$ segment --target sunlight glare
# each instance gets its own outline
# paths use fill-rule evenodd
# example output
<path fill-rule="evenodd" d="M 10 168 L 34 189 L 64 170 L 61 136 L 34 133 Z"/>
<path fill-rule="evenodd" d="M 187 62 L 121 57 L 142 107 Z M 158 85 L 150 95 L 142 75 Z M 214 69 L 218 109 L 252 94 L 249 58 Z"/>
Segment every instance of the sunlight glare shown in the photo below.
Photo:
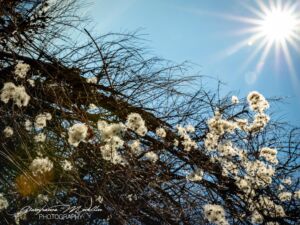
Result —
<path fill-rule="evenodd" d="M 285 41 L 285 40 L 290 38 L 293 33 L 295 32 L 296 28 L 297 21 L 296 20 L 292 13 L 285 11 L 281 9 L 273 9 L 266 14 L 264 19 L 262 20 L 261 29 L 264 35 L 271 41 Z"/>

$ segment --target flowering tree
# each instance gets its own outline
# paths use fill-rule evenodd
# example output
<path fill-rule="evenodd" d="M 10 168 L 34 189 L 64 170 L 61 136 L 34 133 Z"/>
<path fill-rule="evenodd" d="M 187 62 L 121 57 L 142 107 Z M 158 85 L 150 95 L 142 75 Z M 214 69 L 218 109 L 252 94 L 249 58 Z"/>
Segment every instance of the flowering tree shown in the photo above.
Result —
<path fill-rule="evenodd" d="M 300 199 L 299 184 L 299 134 L 297 129 L 271 119 L 269 115 L 269 101 L 260 93 L 253 91 L 243 100 L 235 96 L 220 98 L 218 93 L 206 91 L 200 84 L 195 92 L 188 88 L 191 81 L 200 78 L 184 76 L 184 66 L 178 66 L 157 58 L 147 58 L 137 37 L 133 34 L 110 34 L 95 38 L 87 31 L 83 32 L 89 39 L 80 45 L 67 38 L 66 28 L 75 31 L 80 20 L 74 13 L 78 6 L 76 2 L 68 0 L 59 1 L 21 0 L 12 1 L 0 0 L 0 59 L 1 81 L 0 104 L 1 120 L 0 125 L 2 132 L 0 154 L 0 218 L 1 224 L 61 224 L 64 220 L 42 220 L 34 213 L 24 207 L 38 208 L 65 205 L 88 207 L 97 205 L 97 209 L 72 222 L 76 224 L 223 224 L 297 224 L 299 220 Z"/>

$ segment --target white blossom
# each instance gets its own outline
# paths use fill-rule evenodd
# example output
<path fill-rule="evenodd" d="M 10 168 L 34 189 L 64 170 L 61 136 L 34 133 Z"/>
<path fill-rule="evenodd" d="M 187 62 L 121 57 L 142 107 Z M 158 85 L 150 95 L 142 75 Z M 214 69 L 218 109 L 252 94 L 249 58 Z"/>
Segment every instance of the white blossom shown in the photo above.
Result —
<path fill-rule="evenodd" d="M 145 157 L 149 160 L 154 163 L 158 160 L 158 156 L 155 152 L 151 151 L 149 153 L 148 151 L 145 155 Z"/>
<path fill-rule="evenodd" d="M 269 116 L 263 113 L 259 113 L 255 115 L 254 120 L 252 124 L 247 127 L 249 128 L 247 128 L 249 132 L 255 132 L 253 133 L 257 132 L 262 131 L 265 126 L 266 126 L 270 119 Z"/>
<path fill-rule="evenodd" d="M 125 125 L 121 123 L 117 123 L 109 124 L 105 121 L 99 120 L 97 123 L 98 130 L 99 130 L 101 134 L 101 138 L 104 142 L 105 141 L 109 139 L 114 136 L 122 136 L 122 135 L 126 129 Z"/>
<path fill-rule="evenodd" d="M 27 73 L 30 69 L 30 65 L 27 64 L 20 61 L 19 61 L 15 67 L 15 75 L 20 78 L 25 78 L 27 74 Z"/>
<path fill-rule="evenodd" d="M 7 199 L 4 197 L 2 193 L 0 193 L 0 212 L 5 209 L 9 206 Z"/>
<path fill-rule="evenodd" d="M 145 125 L 145 121 L 142 118 L 138 113 L 130 113 L 127 117 L 126 126 L 130 129 L 134 131 L 141 136 L 145 136 L 147 132 L 147 129 Z"/>
<path fill-rule="evenodd" d="M 258 156 L 265 158 L 265 160 L 269 161 L 271 163 L 276 164 L 278 163 L 277 156 L 277 151 L 278 150 L 267 147 L 265 147 L 260 150 L 260 155 Z"/>
<path fill-rule="evenodd" d="M 164 128 L 160 127 L 161 128 L 157 128 L 156 131 L 157 136 L 162 137 L 160 138 L 165 138 L 166 136 L 166 132 Z"/>
<path fill-rule="evenodd" d="M 38 194 L 37 198 L 38 202 L 42 203 L 50 201 L 49 200 L 49 199 L 47 195 L 39 194 Z"/>
<path fill-rule="evenodd" d="M 204 142 L 206 150 L 210 151 L 215 149 L 217 148 L 219 136 L 213 133 L 207 133 L 206 138 L 205 137 Z"/>
<path fill-rule="evenodd" d="M 187 176 L 187 179 L 191 181 L 201 181 L 203 177 L 204 173 L 202 169 L 198 168 L 197 170 Z"/>
<path fill-rule="evenodd" d="M 61 165 L 63 169 L 63 170 L 67 171 L 71 171 L 73 168 L 73 167 L 70 161 L 66 160 L 65 160 L 63 161 L 62 161 Z"/>
<path fill-rule="evenodd" d="M 33 173 L 35 175 L 39 173 L 43 174 L 44 173 L 49 172 L 53 169 L 53 165 L 52 161 L 47 158 L 49 157 L 44 158 L 38 157 L 34 159 L 30 165 L 29 168 Z"/>
<path fill-rule="evenodd" d="M 290 177 L 287 178 L 282 180 L 282 184 L 283 183 L 287 185 L 291 185 L 292 183 L 292 181 Z"/>
<path fill-rule="evenodd" d="M 294 193 L 294 198 L 296 199 L 300 199 L 300 190 L 299 190 L 295 192 Z"/>
<path fill-rule="evenodd" d="M 232 96 L 231 100 L 232 104 L 238 104 L 239 102 L 239 100 L 237 96 Z"/>
<path fill-rule="evenodd" d="M 27 79 L 27 82 L 33 87 L 35 87 L 35 80 L 31 79 Z"/>
<path fill-rule="evenodd" d="M 25 88 L 24 86 L 17 86 L 13 83 L 12 82 L 9 82 L 5 83 L 2 90 L 1 91 L 1 101 L 5 102 L 3 103 L 8 103 L 8 102 L 11 98 L 18 107 L 27 106 L 29 102 L 30 98 L 30 96 L 26 93 Z"/>
<path fill-rule="evenodd" d="M 12 128 L 9 126 L 7 126 L 3 131 L 5 137 L 8 138 L 12 136 L 14 132 Z"/>
<path fill-rule="evenodd" d="M 184 140 L 180 143 L 184 146 L 184 150 L 186 151 L 190 151 L 193 148 L 197 148 L 197 143 L 193 140 L 191 138 L 188 133 L 189 132 L 193 133 L 192 132 L 194 131 L 192 126 L 188 125 L 190 126 L 185 127 L 185 128 L 179 125 L 176 126 L 179 136 Z M 179 144 L 178 142 L 177 144 Z"/>
<path fill-rule="evenodd" d="M 213 223 L 217 225 L 228 225 L 228 223 L 226 220 L 224 208 L 220 205 L 211 204 L 207 204 L 203 206 L 204 212 L 204 214 L 206 219 L 211 223 Z"/>
<path fill-rule="evenodd" d="M 141 144 L 139 140 L 135 140 L 130 144 L 130 148 L 133 153 L 138 154 L 142 151 L 140 144 L 141 146 Z"/>
<path fill-rule="evenodd" d="M 49 113 L 42 113 L 38 115 L 37 115 L 35 119 L 35 128 L 37 129 L 41 129 L 45 127 L 46 127 L 47 121 L 47 120 L 51 120 L 52 119 L 52 115 Z"/>
<path fill-rule="evenodd" d="M 92 78 L 88 78 L 86 79 L 87 83 L 89 83 L 96 84 L 97 82 L 97 77 L 90 77 Z"/>
<path fill-rule="evenodd" d="M 88 108 L 90 109 L 88 110 L 93 110 L 97 109 L 97 107 L 94 103 L 90 103 Z"/>
<path fill-rule="evenodd" d="M 85 141 L 86 138 L 88 133 L 88 128 L 85 124 L 81 124 L 77 123 L 79 124 L 74 124 L 73 126 L 68 129 L 68 134 L 69 138 L 68 139 L 69 144 L 70 144 L 76 147 L 78 146 L 80 142 Z"/>
<path fill-rule="evenodd" d="M 102 196 L 100 194 L 96 199 L 97 202 L 101 204 L 103 201 L 104 200 Z"/>
<path fill-rule="evenodd" d="M 250 107 L 253 111 L 261 113 L 268 108 L 269 108 L 269 104 L 264 97 L 264 96 L 259 93 L 255 91 L 248 93 L 247 99 Z"/>
<path fill-rule="evenodd" d="M 178 147 L 179 143 L 180 142 L 176 139 L 174 139 L 174 146 L 177 147 Z"/>
<path fill-rule="evenodd" d="M 46 135 L 44 133 L 40 133 L 34 136 L 34 140 L 37 142 L 45 142 L 46 138 Z"/>
<path fill-rule="evenodd" d="M 286 215 L 284 210 L 282 206 L 274 203 L 269 197 L 265 196 L 259 196 L 259 199 L 256 205 L 257 205 L 257 208 L 262 211 L 264 215 L 267 215 L 273 217 L 283 217 Z M 271 209 L 273 210 L 270 210 Z"/>
<path fill-rule="evenodd" d="M 103 159 L 109 161 L 114 164 L 118 164 L 125 165 L 126 163 L 126 162 L 117 150 L 117 149 L 113 147 L 109 142 L 108 144 L 106 144 L 100 148 L 102 156 Z"/>
<path fill-rule="evenodd" d="M 263 222 L 263 216 L 259 213 L 256 211 L 255 210 L 251 217 L 251 222 L 255 224 L 262 224 Z"/>
<path fill-rule="evenodd" d="M 186 126 L 186 131 L 190 133 L 194 133 L 195 131 L 195 127 L 189 124 L 189 125 Z"/>
<path fill-rule="evenodd" d="M 25 122 L 25 128 L 28 132 L 29 131 L 32 129 L 32 122 L 31 121 L 27 119 Z"/>
<path fill-rule="evenodd" d="M 25 220 L 27 217 L 26 211 L 22 210 L 14 214 L 15 222 L 17 225 L 19 225 L 21 220 Z"/>
<path fill-rule="evenodd" d="M 287 201 L 291 200 L 292 194 L 293 193 L 287 192 L 281 192 L 278 196 L 278 198 L 282 201 Z"/>

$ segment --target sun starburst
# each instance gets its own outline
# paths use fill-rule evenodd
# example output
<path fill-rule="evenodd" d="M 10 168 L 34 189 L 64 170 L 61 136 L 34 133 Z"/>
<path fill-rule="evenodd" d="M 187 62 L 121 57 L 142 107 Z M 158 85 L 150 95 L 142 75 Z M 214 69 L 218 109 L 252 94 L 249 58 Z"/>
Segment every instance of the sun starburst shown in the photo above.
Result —
<path fill-rule="evenodd" d="M 257 0 L 255 6 L 245 5 L 248 10 L 254 15 L 250 17 L 236 16 L 227 16 L 228 19 L 232 19 L 236 21 L 244 23 L 246 28 L 235 33 L 242 35 L 247 35 L 247 38 L 226 50 L 227 54 L 232 54 L 247 46 L 251 46 L 253 49 L 245 63 L 241 66 L 240 70 L 242 71 L 253 61 L 259 57 L 254 73 L 256 78 L 263 68 L 265 62 L 270 53 L 274 49 L 276 62 L 279 62 L 280 54 L 284 58 L 290 72 L 294 79 L 297 79 L 291 54 L 291 50 L 300 53 L 300 5 L 299 1 L 291 1 L 271 0 L 266 3 L 266 1 Z M 278 63 L 274 63 L 276 66 Z"/>

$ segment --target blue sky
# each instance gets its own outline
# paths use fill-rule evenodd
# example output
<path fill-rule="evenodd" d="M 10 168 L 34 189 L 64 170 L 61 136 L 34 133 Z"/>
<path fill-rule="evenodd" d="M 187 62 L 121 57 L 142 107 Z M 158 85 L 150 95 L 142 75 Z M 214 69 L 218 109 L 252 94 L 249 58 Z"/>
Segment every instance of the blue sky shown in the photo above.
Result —
<path fill-rule="evenodd" d="M 289 47 L 291 58 L 294 64 L 294 72 L 290 71 L 283 53 L 279 51 L 279 59 L 275 60 L 275 47 L 272 46 L 268 55 L 265 59 L 261 60 L 261 50 L 250 63 L 246 63 L 257 47 L 261 44 L 262 40 L 258 40 L 253 43 L 241 44 L 241 48 L 237 51 L 232 50 L 234 46 L 248 39 L 251 33 L 237 34 L 243 30 L 250 29 L 252 25 L 241 21 L 241 19 L 232 19 L 232 17 L 242 17 L 259 18 L 248 7 L 259 8 L 255 0 L 126 0 L 95 0 L 94 4 L 89 9 L 89 15 L 95 23 L 94 33 L 103 34 L 109 32 L 120 32 L 133 31 L 142 28 L 141 33 L 146 34 L 147 44 L 154 54 L 179 63 L 186 60 L 196 64 L 194 68 L 202 74 L 217 78 L 226 83 L 223 92 L 233 91 L 243 98 L 249 91 L 256 90 L 268 97 L 287 97 L 284 104 L 277 106 L 278 116 L 296 125 L 300 125 L 300 100 L 300 88 L 298 80 L 300 75 L 300 53 L 296 51 L 294 47 Z M 206 83 L 212 88 L 216 87 L 216 81 L 208 79 Z M 296 0 L 286 0 L 282 2 L 296 3 Z M 300 45 L 300 40 L 295 44 Z"/>

